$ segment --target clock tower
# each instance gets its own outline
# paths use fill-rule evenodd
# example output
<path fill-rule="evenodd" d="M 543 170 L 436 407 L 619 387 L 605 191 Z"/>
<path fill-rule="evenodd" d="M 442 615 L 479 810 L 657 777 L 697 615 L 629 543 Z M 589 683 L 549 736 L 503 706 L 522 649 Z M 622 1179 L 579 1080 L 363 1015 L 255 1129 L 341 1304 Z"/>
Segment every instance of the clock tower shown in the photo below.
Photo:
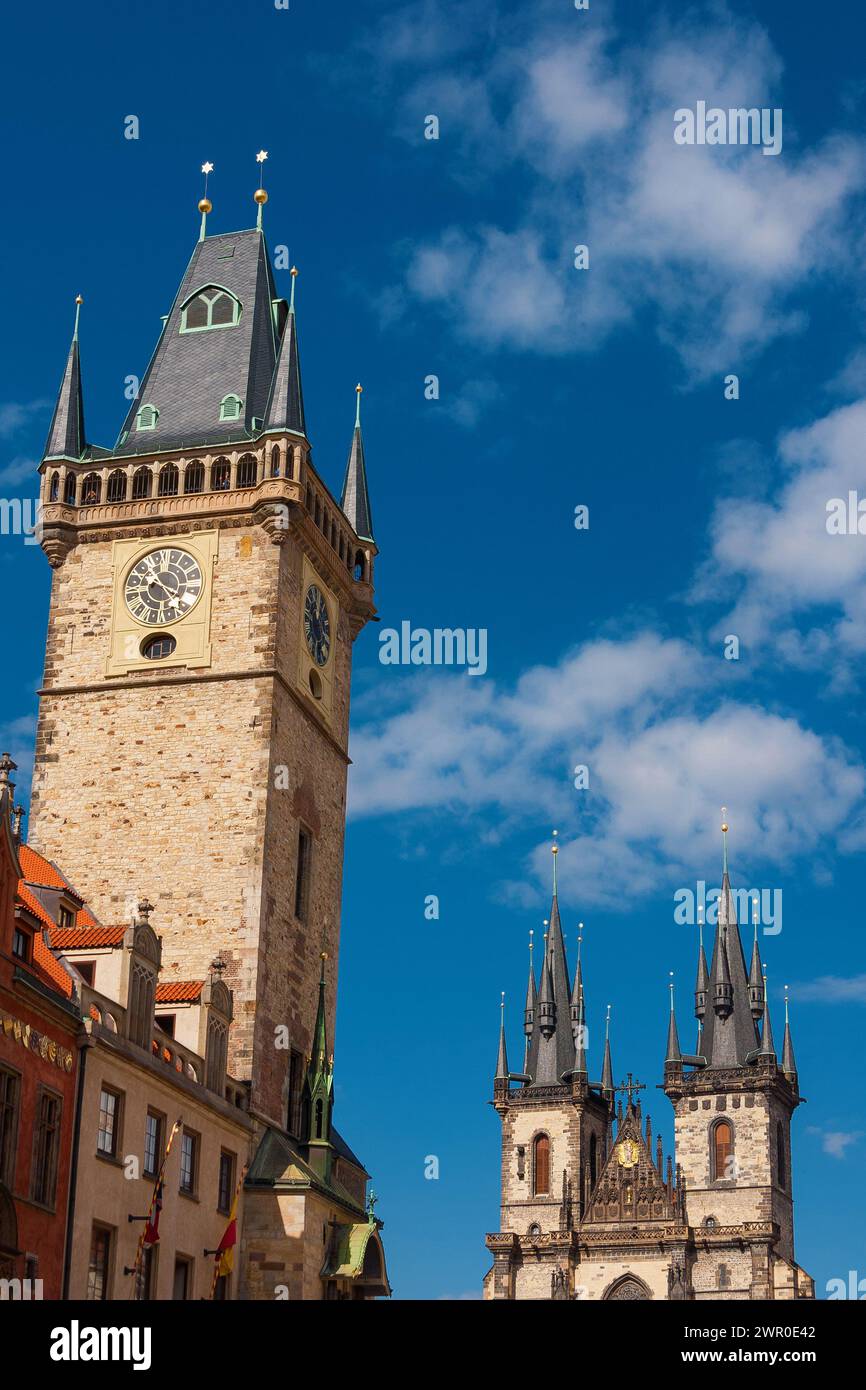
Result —
<path fill-rule="evenodd" d="M 294 288 L 288 302 L 277 293 L 262 229 L 206 235 L 207 200 L 202 200 L 202 230 L 131 408 L 112 449 L 91 445 L 85 434 L 77 322 L 41 465 L 42 543 L 53 574 L 30 819 L 30 843 L 48 858 L 61 862 L 103 925 L 128 921 L 130 905 L 144 892 L 154 904 L 166 969 L 178 979 L 204 979 L 219 955 L 236 1002 L 231 1073 L 251 1081 L 251 1109 L 262 1118 L 289 1128 L 313 1041 L 323 951 L 330 957 L 325 1014 L 328 1036 L 333 1038 L 346 798 L 348 720 L 353 642 L 374 612 L 374 544 L 358 403 L 340 501 L 314 466 L 302 395 Z"/>

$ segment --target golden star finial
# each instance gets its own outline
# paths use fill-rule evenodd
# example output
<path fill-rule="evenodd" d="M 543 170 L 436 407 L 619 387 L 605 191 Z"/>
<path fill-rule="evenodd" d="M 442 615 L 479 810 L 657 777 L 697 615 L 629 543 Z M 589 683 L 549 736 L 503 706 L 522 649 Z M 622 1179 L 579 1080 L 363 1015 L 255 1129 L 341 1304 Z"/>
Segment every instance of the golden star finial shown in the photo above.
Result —
<path fill-rule="evenodd" d="M 213 163 L 207 160 L 201 167 L 201 172 L 206 175 L 213 171 L 214 167 Z"/>
<path fill-rule="evenodd" d="M 262 163 L 268 158 L 268 152 L 265 150 L 261 150 L 257 153 L 256 158 L 257 162 Z"/>

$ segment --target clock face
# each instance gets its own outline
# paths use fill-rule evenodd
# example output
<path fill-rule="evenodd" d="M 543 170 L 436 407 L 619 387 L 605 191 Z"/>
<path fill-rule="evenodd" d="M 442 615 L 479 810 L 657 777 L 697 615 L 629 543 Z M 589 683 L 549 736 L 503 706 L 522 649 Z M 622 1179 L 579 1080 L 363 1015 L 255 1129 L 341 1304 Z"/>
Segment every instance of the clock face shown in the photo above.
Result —
<path fill-rule="evenodd" d="M 173 547 L 165 547 L 150 552 L 137 562 L 127 576 L 124 591 L 126 605 L 135 619 L 149 626 L 163 626 L 180 620 L 194 607 L 203 592 L 203 578 L 201 568 L 195 558 L 186 551 Z"/>
<path fill-rule="evenodd" d="M 314 584 L 307 589 L 304 607 L 304 629 L 306 641 L 310 652 L 317 665 L 322 667 L 327 663 L 331 646 L 330 623 L 327 604 L 321 590 Z"/>

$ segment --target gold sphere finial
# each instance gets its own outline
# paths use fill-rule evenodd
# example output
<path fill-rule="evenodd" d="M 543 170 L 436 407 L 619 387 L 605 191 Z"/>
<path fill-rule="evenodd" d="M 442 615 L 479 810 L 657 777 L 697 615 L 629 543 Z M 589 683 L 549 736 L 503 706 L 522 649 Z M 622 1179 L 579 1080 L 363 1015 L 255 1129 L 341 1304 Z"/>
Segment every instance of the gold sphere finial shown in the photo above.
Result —
<path fill-rule="evenodd" d="M 358 394 L 362 393 L 363 389 L 362 385 L 358 382 L 355 389 Z"/>
<path fill-rule="evenodd" d="M 325 961 L 329 959 L 329 953 L 323 950 L 320 954 L 321 961 Z"/>
<path fill-rule="evenodd" d="M 212 205 L 211 200 L 206 197 L 199 200 L 198 207 L 199 212 L 203 214 L 209 214 L 212 210 Z"/>
<path fill-rule="evenodd" d="M 265 189 L 260 187 L 254 192 L 254 201 L 260 205 L 264 205 L 268 200 L 268 195 Z"/>
<path fill-rule="evenodd" d="M 299 274 L 298 268 L 296 266 L 292 266 L 290 273 L 293 278 Z"/>
<path fill-rule="evenodd" d="M 76 304 L 79 305 L 83 303 L 83 298 L 80 294 L 76 296 L 75 301 Z"/>

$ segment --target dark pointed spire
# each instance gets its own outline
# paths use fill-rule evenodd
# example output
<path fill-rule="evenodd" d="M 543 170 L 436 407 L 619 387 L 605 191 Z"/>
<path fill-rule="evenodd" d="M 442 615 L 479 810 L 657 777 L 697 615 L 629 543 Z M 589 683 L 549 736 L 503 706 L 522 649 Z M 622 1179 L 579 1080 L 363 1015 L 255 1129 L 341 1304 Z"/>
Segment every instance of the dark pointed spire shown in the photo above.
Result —
<path fill-rule="evenodd" d="M 701 1019 L 705 1016 L 709 983 L 709 975 L 703 940 L 703 905 L 699 904 L 697 909 L 699 930 L 699 957 L 695 989 L 695 1016 Z"/>
<path fill-rule="evenodd" d="M 360 420 L 360 404 L 362 389 L 360 382 L 356 388 L 357 398 L 355 426 L 342 490 L 341 507 L 359 539 L 373 541 L 373 528 L 367 481 L 365 459 Z"/>
<path fill-rule="evenodd" d="M 524 1073 L 530 1075 L 530 1061 L 534 1029 L 537 994 L 533 963 L 533 932 L 530 928 L 529 939 L 529 973 L 524 1014 L 525 1051 L 524 1062 Z"/>
<path fill-rule="evenodd" d="M 574 1053 L 573 1070 L 578 1079 L 586 1081 L 588 1077 L 586 1050 L 585 1044 L 586 1038 L 585 1013 L 584 997 L 581 990 L 579 1002 L 578 1021 L 577 1029 L 574 1038 Z"/>
<path fill-rule="evenodd" d="M 678 1036 L 674 1004 L 674 990 L 673 979 L 671 976 L 670 989 L 670 1010 L 666 1053 L 665 1060 L 666 1064 L 672 1063 L 679 1064 L 682 1056 Z"/>
<path fill-rule="evenodd" d="M 78 337 L 79 315 L 83 296 L 77 295 L 74 332 L 49 431 L 44 454 L 44 458 L 63 458 L 78 461 L 83 455 L 86 448 L 83 401 L 80 370 Z"/>
<path fill-rule="evenodd" d="M 754 1055 L 759 1042 L 756 1024 L 751 1011 L 746 965 L 728 871 L 727 834 L 728 828 L 723 807 L 723 874 L 714 947 L 710 973 L 710 991 L 704 1026 L 703 1054 L 709 1067 L 732 1067 L 745 1065 L 748 1058 Z"/>
<path fill-rule="evenodd" d="M 776 1058 L 770 1015 L 769 1000 L 766 985 L 766 976 L 764 976 L 763 986 L 764 990 L 763 1021 L 761 1044 L 758 1052 L 759 1056 Z"/>
<path fill-rule="evenodd" d="M 796 1080 L 797 1072 L 789 1020 L 788 986 L 785 985 L 785 1025 L 781 1068 L 784 1074 L 792 1081 Z"/>
<path fill-rule="evenodd" d="M 549 953 L 546 949 L 541 975 L 541 986 L 537 1001 L 536 1016 L 541 1033 L 546 1038 L 551 1036 L 555 1030 L 556 1020 L 556 1007 L 551 973 Z"/>
<path fill-rule="evenodd" d="M 333 1100 L 333 1059 L 328 1056 L 326 1010 L 325 964 L 329 955 L 323 950 L 321 954 L 321 967 L 317 1013 L 312 1048 L 307 1075 L 307 1084 L 309 1096 L 309 1122 L 308 1143 L 326 1145 L 330 1143 L 330 1119 Z"/>
<path fill-rule="evenodd" d="M 503 991 L 501 998 L 500 1032 L 497 1065 L 495 1080 L 507 1082 L 509 1074 L 507 1055 L 504 1013 L 505 1005 L 505 996 Z"/>
<path fill-rule="evenodd" d="M 583 922 L 578 924 L 578 944 L 576 970 L 571 999 L 571 1018 L 575 1035 L 579 1021 L 579 1008 L 583 993 L 582 961 L 581 956 L 582 946 Z"/>
<path fill-rule="evenodd" d="M 291 272 L 292 279 L 290 305 L 277 357 L 265 419 L 265 432 L 287 431 L 306 437 L 306 430 L 300 370 L 296 315 L 294 306 L 295 282 L 298 272 L 293 265 Z"/>
<path fill-rule="evenodd" d="M 614 1087 L 609 1032 L 610 1026 L 611 1007 L 608 1003 L 607 1009 L 604 1057 L 601 1084 L 603 1093 L 609 1101 L 613 1099 Z"/>
<path fill-rule="evenodd" d="M 758 941 L 758 914 L 757 899 L 754 899 L 753 910 L 754 940 L 749 979 L 749 992 L 750 1006 L 753 1017 L 757 1020 L 762 1016 L 764 1004 L 764 983 Z"/>

